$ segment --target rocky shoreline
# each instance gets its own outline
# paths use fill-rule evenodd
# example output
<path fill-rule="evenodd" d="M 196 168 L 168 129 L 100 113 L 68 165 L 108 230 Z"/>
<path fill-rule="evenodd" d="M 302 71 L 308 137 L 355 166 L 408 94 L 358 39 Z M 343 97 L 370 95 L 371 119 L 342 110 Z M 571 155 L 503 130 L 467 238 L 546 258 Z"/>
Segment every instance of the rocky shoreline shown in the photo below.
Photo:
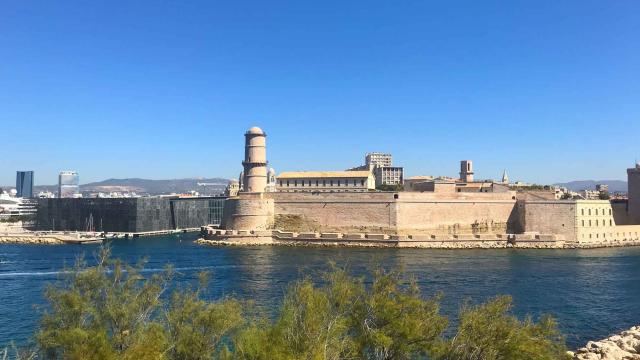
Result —
<path fill-rule="evenodd" d="M 589 341 L 585 347 L 579 349 L 574 353 L 569 354 L 573 356 L 573 360 L 640 360 L 640 326 L 635 326 L 628 330 L 599 341 Z"/>
<path fill-rule="evenodd" d="M 34 236 L 16 235 L 0 235 L 0 244 L 27 244 L 50 245 L 57 245 L 64 244 L 63 240 L 53 237 Z"/>
<path fill-rule="evenodd" d="M 627 247 L 640 246 L 640 242 L 606 243 L 589 244 L 581 243 L 565 243 L 561 244 L 526 242 L 513 244 L 505 241 L 457 241 L 435 242 L 408 242 L 386 241 L 355 241 L 307 240 L 288 240 L 280 239 L 264 236 L 248 236 L 243 237 L 212 239 L 200 238 L 195 242 L 200 245 L 211 246 L 284 246 L 309 247 L 340 247 L 393 248 L 438 249 L 576 249 L 592 249 L 618 247 Z"/>
<path fill-rule="evenodd" d="M 30 232 L 24 231 L 25 232 L 11 233 L 0 233 L 0 244 L 41 245 L 51 245 L 74 244 L 87 244 L 100 243 L 102 239 L 91 237 L 81 236 L 77 234 L 49 233 Z"/>

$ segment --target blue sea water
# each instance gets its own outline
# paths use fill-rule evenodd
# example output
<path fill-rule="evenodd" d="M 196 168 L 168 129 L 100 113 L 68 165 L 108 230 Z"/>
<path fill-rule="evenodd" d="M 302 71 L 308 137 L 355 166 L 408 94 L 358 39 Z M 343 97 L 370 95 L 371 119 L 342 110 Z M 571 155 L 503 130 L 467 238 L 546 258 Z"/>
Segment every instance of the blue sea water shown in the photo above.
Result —
<path fill-rule="evenodd" d="M 523 317 L 530 313 L 534 318 L 547 313 L 557 318 L 570 346 L 574 349 L 590 340 L 603 338 L 612 333 L 640 324 L 640 248 L 622 248 L 579 250 L 522 250 L 510 249 L 476 250 L 388 249 L 353 248 L 269 247 L 202 247 L 194 244 L 195 234 L 173 236 L 113 240 L 111 244 L 113 255 L 131 263 L 147 257 L 147 272 L 161 271 L 166 264 L 172 263 L 177 272 L 176 282 L 193 282 L 200 271 L 207 270 L 212 274 L 207 296 L 213 299 L 227 294 L 251 300 L 266 310 L 273 309 L 281 300 L 287 285 L 291 281 L 327 268 L 327 264 L 332 261 L 358 276 L 380 266 L 387 268 L 401 268 L 416 279 L 426 295 L 443 292 L 442 312 L 454 319 L 462 300 L 469 298 L 476 303 L 500 294 L 513 295 L 516 315 Z M 46 284 L 55 282 L 64 267 L 72 265 L 77 257 L 84 254 L 90 263 L 99 247 L 91 245 L 39 246 L 35 245 L 0 245 L 0 346 L 13 341 L 19 344 L 28 342 L 37 324 L 44 302 L 42 294 Z"/>

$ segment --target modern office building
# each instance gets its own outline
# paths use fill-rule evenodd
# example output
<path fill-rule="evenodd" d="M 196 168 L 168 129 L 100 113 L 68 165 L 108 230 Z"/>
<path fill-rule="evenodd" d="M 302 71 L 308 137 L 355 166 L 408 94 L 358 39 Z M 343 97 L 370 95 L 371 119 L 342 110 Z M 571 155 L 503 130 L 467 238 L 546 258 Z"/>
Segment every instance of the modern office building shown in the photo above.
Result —
<path fill-rule="evenodd" d="M 384 153 L 376 152 L 372 152 L 365 155 L 365 164 L 371 167 L 388 167 L 392 166 L 392 155 Z"/>
<path fill-rule="evenodd" d="M 33 198 L 33 189 L 34 171 L 17 171 L 16 182 L 16 189 L 17 193 L 16 196 L 20 198 Z"/>
<path fill-rule="evenodd" d="M 58 192 L 58 198 L 72 198 L 76 197 L 80 194 L 79 189 L 79 177 L 77 172 L 73 171 L 62 171 L 59 173 Z"/>
<path fill-rule="evenodd" d="M 374 174 L 376 187 L 383 185 L 402 185 L 404 181 L 404 167 L 393 166 L 392 159 L 392 155 L 387 153 L 372 152 L 365 155 L 365 167 L 371 170 Z"/>
<path fill-rule="evenodd" d="M 210 224 L 219 225 L 222 220 L 224 204 L 226 197 L 192 197 L 182 198 L 175 197 L 108 198 L 90 198 L 38 199 L 35 226 L 37 230 L 75 231 L 122 232 L 132 233 L 195 228 Z"/>
<path fill-rule="evenodd" d="M 404 181 L 404 167 L 384 166 L 379 167 L 375 167 L 373 171 L 376 183 L 376 186 L 385 185 L 402 185 Z"/>

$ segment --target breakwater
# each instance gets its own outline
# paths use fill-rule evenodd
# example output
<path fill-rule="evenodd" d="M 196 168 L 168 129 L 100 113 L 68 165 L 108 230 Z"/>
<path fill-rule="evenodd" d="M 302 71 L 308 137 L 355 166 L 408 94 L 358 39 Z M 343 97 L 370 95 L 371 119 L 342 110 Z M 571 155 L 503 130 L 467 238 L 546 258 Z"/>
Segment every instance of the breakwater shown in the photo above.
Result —
<path fill-rule="evenodd" d="M 201 238 L 198 243 L 204 245 L 251 245 L 320 246 L 373 247 L 417 248 L 457 249 L 492 248 L 566 249 L 635 246 L 640 246 L 640 241 L 632 240 L 613 240 L 587 243 L 567 242 L 562 235 L 529 233 L 521 234 L 464 234 L 400 235 L 376 233 L 305 232 L 293 232 L 277 230 L 225 230 L 208 227 L 201 227 Z"/>
<path fill-rule="evenodd" d="M 620 333 L 599 341 L 589 341 L 586 346 L 579 349 L 573 354 L 573 360 L 636 360 L 640 359 L 640 326 L 636 326 L 624 331 Z"/>

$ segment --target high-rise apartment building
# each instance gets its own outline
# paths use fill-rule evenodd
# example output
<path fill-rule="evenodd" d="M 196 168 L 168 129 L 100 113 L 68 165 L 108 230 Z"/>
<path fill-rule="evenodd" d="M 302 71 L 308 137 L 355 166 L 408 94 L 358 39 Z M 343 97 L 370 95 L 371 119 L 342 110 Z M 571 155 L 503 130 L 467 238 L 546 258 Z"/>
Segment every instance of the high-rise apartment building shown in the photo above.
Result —
<path fill-rule="evenodd" d="M 16 196 L 20 198 L 33 198 L 33 189 L 34 171 L 17 171 L 16 182 L 16 189 L 17 193 Z"/>
<path fill-rule="evenodd" d="M 392 166 L 392 155 L 387 153 L 373 152 L 365 154 L 365 166 L 373 172 L 376 186 L 387 185 L 402 185 L 404 181 L 404 171 L 403 167 Z"/>
<path fill-rule="evenodd" d="M 386 167 L 392 166 L 392 155 L 378 152 L 372 152 L 365 155 L 365 164 L 372 168 L 378 166 L 388 166 Z"/>

